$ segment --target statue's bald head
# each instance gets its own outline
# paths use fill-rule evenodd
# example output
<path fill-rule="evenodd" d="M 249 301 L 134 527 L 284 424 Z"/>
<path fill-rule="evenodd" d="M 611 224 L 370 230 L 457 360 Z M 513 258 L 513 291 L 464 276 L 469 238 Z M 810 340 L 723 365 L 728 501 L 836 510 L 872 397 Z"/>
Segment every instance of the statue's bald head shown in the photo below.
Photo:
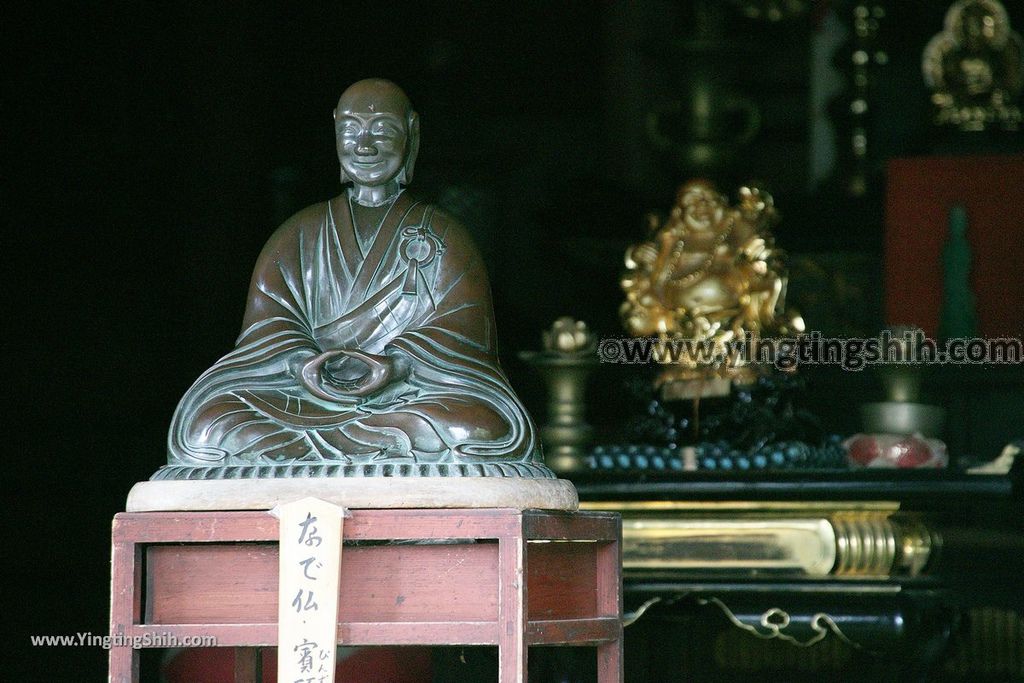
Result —
<path fill-rule="evenodd" d="M 346 89 L 339 99 L 336 109 L 336 114 L 347 113 L 357 113 L 364 114 L 385 112 L 395 114 L 407 120 L 413 112 L 410 100 L 401 88 L 389 80 L 372 78 L 358 81 Z"/>
<path fill-rule="evenodd" d="M 338 153 L 341 164 L 341 179 L 343 183 L 351 181 L 367 184 L 389 181 L 396 176 L 399 185 L 406 185 L 411 181 L 419 144 L 419 123 L 408 96 L 396 84 L 384 79 L 371 78 L 359 81 L 347 88 L 339 99 L 334 115 Z M 397 170 L 392 161 L 398 164 Z"/>

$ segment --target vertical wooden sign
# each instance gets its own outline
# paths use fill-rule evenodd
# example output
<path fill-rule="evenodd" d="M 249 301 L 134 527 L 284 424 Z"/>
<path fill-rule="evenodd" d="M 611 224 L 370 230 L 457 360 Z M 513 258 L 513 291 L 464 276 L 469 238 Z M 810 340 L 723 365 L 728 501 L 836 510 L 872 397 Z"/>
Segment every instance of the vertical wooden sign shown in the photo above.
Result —
<path fill-rule="evenodd" d="M 311 497 L 278 506 L 272 512 L 280 521 L 278 649 L 278 683 L 333 683 L 335 679 L 335 664 L 339 581 L 345 508 Z"/>

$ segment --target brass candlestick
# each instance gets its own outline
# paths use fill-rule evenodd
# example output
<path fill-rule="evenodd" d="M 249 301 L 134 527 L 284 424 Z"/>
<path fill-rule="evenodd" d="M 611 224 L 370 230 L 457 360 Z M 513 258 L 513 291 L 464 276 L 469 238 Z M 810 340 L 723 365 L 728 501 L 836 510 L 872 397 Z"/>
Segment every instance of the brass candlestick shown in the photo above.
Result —
<path fill-rule="evenodd" d="M 535 367 L 546 384 L 548 417 L 540 432 L 545 448 L 545 462 L 555 473 L 571 475 L 585 469 L 586 448 L 593 436 L 593 427 L 585 421 L 586 406 L 585 397 L 588 378 L 598 364 L 595 354 L 595 340 L 584 322 L 565 317 L 557 320 L 551 328 L 543 334 L 544 350 L 540 352 L 528 351 L 519 353 L 520 358 Z"/>

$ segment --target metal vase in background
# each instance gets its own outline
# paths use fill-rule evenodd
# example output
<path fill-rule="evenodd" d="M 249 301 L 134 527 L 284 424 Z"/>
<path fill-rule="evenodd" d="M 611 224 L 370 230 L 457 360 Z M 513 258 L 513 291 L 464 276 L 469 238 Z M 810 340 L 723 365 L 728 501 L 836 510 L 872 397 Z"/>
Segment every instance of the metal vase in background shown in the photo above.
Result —
<path fill-rule="evenodd" d="M 923 339 L 923 333 L 916 328 L 905 326 L 896 326 L 892 328 L 893 338 L 902 340 L 899 357 L 893 363 L 880 366 L 879 375 L 885 395 L 885 401 L 862 404 L 861 411 L 864 430 L 869 433 L 898 434 L 905 435 L 920 434 L 926 437 L 941 438 L 945 422 L 945 410 L 941 407 L 923 402 L 921 388 L 923 367 L 910 362 L 914 355 L 911 346 L 919 336 Z"/>
<path fill-rule="evenodd" d="M 654 148 L 668 157 L 681 173 L 712 173 L 735 162 L 741 149 L 753 139 L 760 130 L 760 111 L 752 100 L 717 86 L 708 71 L 692 74 L 685 87 L 685 98 L 661 104 L 648 114 L 647 123 L 648 138 Z"/>
<path fill-rule="evenodd" d="M 547 466 L 560 475 L 570 475 L 586 470 L 585 460 L 586 450 L 593 437 L 594 428 L 585 421 L 587 380 L 598 364 L 595 354 L 596 339 L 584 323 L 567 316 L 559 319 L 543 335 L 543 352 L 527 351 L 519 353 L 520 358 L 536 369 L 545 383 L 547 394 L 547 420 L 540 430 Z"/>
<path fill-rule="evenodd" d="M 694 21 L 688 36 L 650 49 L 670 70 L 676 96 L 653 107 L 647 115 L 647 135 L 652 147 L 662 155 L 677 174 L 714 177 L 735 163 L 744 146 L 751 142 L 761 129 L 760 109 L 752 99 L 723 85 L 722 67 L 731 60 L 756 57 L 756 51 L 741 43 L 727 40 L 730 18 L 727 5 L 716 1 L 703 0 L 694 4 Z"/>

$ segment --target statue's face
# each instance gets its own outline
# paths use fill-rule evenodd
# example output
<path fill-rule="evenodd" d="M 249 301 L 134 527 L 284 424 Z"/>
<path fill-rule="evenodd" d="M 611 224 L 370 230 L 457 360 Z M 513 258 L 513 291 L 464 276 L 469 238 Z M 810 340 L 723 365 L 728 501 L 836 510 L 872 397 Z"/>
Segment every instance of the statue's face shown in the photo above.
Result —
<path fill-rule="evenodd" d="M 685 208 L 685 222 L 690 230 L 700 232 L 718 231 L 724 217 L 724 206 L 719 195 L 701 187 L 697 187 L 689 191 L 684 197 L 682 203 Z"/>
<path fill-rule="evenodd" d="M 396 178 L 401 171 L 405 162 L 409 135 L 405 118 L 401 115 L 389 112 L 369 112 L 337 111 L 335 126 L 340 163 L 346 176 L 357 184 L 367 186 L 383 185 Z"/>

